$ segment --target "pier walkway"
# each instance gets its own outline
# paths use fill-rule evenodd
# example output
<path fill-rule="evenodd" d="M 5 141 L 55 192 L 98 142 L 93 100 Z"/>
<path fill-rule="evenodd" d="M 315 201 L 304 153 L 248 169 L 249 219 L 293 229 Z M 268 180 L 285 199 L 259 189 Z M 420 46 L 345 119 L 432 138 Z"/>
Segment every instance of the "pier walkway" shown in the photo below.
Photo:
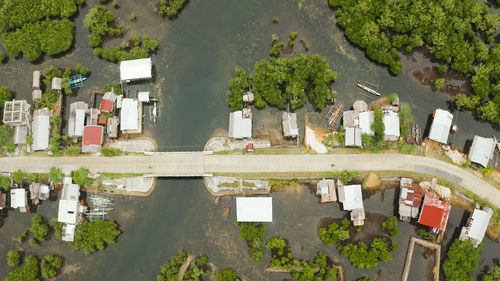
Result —
<path fill-rule="evenodd" d="M 158 152 L 151 155 L 141 156 L 142 155 L 109 157 L 88 156 L 66 157 L 31 156 L 15 157 L 0 157 L 0 172 L 12 172 L 19 169 L 32 173 L 47 173 L 52 166 L 59 167 L 67 174 L 80 167 L 86 167 L 93 173 L 105 172 L 110 173 L 141 173 L 159 177 L 200 177 L 214 173 L 230 173 L 234 174 L 245 173 L 316 172 L 349 170 L 362 171 L 399 171 L 420 173 L 442 178 L 462 186 L 467 189 L 488 200 L 493 204 L 500 207 L 500 191 L 480 178 L 459 167 L 437 159 L 405 154 L 313 154 L 287 155 L 260 155 L 256 154 L 236 155 L 220 155 L 206 154 L 202 152 Z M 335 167 L 330 166 L 335 162 Z"/>

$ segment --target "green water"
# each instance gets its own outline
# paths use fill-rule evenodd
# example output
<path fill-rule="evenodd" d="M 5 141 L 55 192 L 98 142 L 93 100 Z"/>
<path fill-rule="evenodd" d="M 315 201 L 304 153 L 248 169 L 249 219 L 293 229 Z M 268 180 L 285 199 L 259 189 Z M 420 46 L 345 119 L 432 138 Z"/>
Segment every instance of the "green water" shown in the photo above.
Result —
<path fill-rule="evenodd" d="M 152 11 L 153 1 L 119 0 L 122 8 L 114 11 L 121 23 L 131 28 L 127 35 L 147 33 L 151 38 L 159 40 L 161 48 L 152 57 L 155 68 L 155 82 L 148 84 L 136 84 L 129 89 L 149 90 L 161 100 L 162 116 L 156 125 L 145 119 L 145 133 L 156 138 L 162 151 L 173 150 L 199 150 L 211 136 L 227 134 L 228 110 L 225 103 L 225 93 L 235 65 L 250 69 L 257 60 L 267 58 L 272 33 L 277 33 L 284 42 L 290 31 L 296 31 L 310 46 L 309 53 L 318 53 L 327 58 L 332 68 L 340 73 L 334 87 L 339 93 L 339 101 L 347 105 L 362 97 L 355 83 L 366 80 L 378 84 L 383 94 L 397 92 L 402 100 L 410 103 L 418 123 L 423 127 L 435 107 L 447 108 L 450 98 L 420 85 L 411 75 L 414 68 L 432 63 L 416 53 L 417 62 L 409 62 L 404 56 L 405 68 L 399 77 L 391 77 L 385 68 L 374 64 L 365 57 L 362 51 L 350 45 L 335 25 L 334 12 L 329 9 L 326 1 L 265 1 L 191 0 L 176 21 L 165 20 Z M 153 194 L 146 198 L 114 197 L 116 204 L 109 217 L 118 221 L 123 232 L 116 244 L 107 246 L 107 250 L 90 255 L 75 253 L 64 243 L 55 239 L 42 243 L 41 249 L 34 249 L 26 244 L 21 245 L 26 253 L 41 256 L 54 252 L 65 257 L 64 273 L 57 280 L 153 280 L 158 273 L 161 264 L 180 248 L 209 256 L 209 260 L 219 268 L 232 267 L 249 280 L 284 280 L 288 275 L 264 275 L 265 262 L 257 267 L 248 257 L 246 244 L 238 238 L 238 228 L 232 225 L 235 216 L 233 198 L 225 198 L 217 205 L 200 180 L 161 180 Z M 320 249 L 334 259 L 345 262 L 348 281 L 367 275 L 378 280 L 398 280 L 401 274 L 408 237 L 415 227 L 408 224 L 402 224 L 402 235 L 396 239 L 402 249 L 394 255 L 394 261 L 370 270 L 356 270 L 341 258 L 334 247 L 323 247 L 316 233 L 316 223 L 323 217 L 343 217 L 339 204 L 319 205 L 315 197 L 305 187 L 285 193 L 274 193 L 274 223 L 269 225 L 268 236 L 281 235 L 290 241 L 293 253 L 300 258 L 312 259 Z M 74 51 L 57 59 L 47 58 L 35 66 L 22 59 L 10 59 L 7 64 L 0 65 L 0 83 L 16 91 L 17 98 L 31 98 L 31 73 L 51 65 L 66 67 L 81 63 L 93 71 L 85 87 L 66 99 L 66 104 L 78 100 L 89 101 L 91 88 L 99 89 L 119 77 L 118 65 L 98 59 L 88 45 L 89 32 L 82 25 L 83 17 L 98 1 L 89 1 L 76 18 L 76 37 Z M 28 225 L 33 214 L 20 214 L 16 211 L 9 211 L 0 228 L 0 257 L 5 257 L 6 251 L 19 247 L 9 238 L 20 233 Z M 476 121 L 466 112 L 455 113 L 460 130 L 453 140 L 460 147 L 475 134 L 490 136 L 496 133 L 488 124 Z M 389 216 L 393 215 L 394 189 L 371 196 L 365 201 L 366 211 Z M 279 131 L 279 111 L 268 108 L 255 114 L 254 133 L 269 130 Z M 498 255 L 500 244 L 485 240 L 487 246 L 481 257 L 480 271 Z M 464 212 L 455 208 L 452 213 L 445 244 L 459 228 Z M 57 216 L 57 202 L 43 202 L 37 212 L 49 218 Z M 0 258 L 0 278 L 10 270 Z M 224 206 L 232 207 L 233 211 L 227 220 L 222 215 Z M 127 18 L 133 10 L 139 20 L 133 25 Z M 304 113 L 312 108 L 308 106 L 298 111 L 301 125 Z M 426 270 L 426 261 L 414 264 L 417 269 Z M 280 17 L 280 24 L 272 24 L 272 16 Z M 297 43 L 296 53 L 305 52 Z M 118 39 L 107 44 L 120 44 Z M 267 251 L 265 261 L 270 260 Z"/>

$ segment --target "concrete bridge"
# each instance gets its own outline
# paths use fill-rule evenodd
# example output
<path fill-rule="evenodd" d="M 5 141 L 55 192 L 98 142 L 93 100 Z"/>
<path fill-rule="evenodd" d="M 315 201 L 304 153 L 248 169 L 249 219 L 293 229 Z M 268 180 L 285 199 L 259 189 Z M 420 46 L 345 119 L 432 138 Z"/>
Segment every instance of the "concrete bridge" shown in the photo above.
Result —
<path fill-rule="evenodd" d="M 47 173 L 51 167 L 59 167 L 67 174 L 80 167 L 86 167 L 93 173 L 105 172 L 110 173 L 141 173 L 159 177 L 200 177 L 214 173 L 245 173 L 316 172 L 349 170 L 364 171 L 387 171 L 391 170 L 422 173 L 442 178 L 462 186 L 494 204 L 500 208 L 500 190 L 471 173 L 459 167 L 440 160 L 420 156 L 400 154 L 309 154 L 287 155 L 259 155 L 255 154 L 237 155 L 215 155 L 202 152 L 160 152 L 145 156 L 128 156 L 108 157 L 88 156 L 66 157 L 27 156 L 19 157 L 0 157 L 0 172 L 12 172 L 19 169 L 32 173 Z M 330 166 L 335 162 L 335 167 Z"/>

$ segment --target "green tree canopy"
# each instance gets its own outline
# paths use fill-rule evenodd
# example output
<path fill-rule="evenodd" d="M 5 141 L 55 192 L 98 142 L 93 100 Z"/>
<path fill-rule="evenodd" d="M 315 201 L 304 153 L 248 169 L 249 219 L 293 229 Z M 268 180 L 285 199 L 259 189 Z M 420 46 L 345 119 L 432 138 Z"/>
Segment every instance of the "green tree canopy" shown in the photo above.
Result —
<path fill-rule="evenodd" d="M 253 222 L 241 222 L 240 225 L 240 231 L 239 235 L 242 239 L 250 241 L 258 240 L 265 237 L 266 231 L 267 231 L 267 227 L 261 223 Z"/>
<path fill-rule="evenodd" d="M 0 89 L 0 109 L 5 107 L 4 106 L 5 102 L 10 100 L 12 97 L 12 92 L 9 88 L 5 86 L 1 86 Z M 0 61 L 0 62 L 4 60 L 0 60 Z"/>
<path fill-rule="evenodd" d="M 7 260 L 8 266 L 13 267 L 15 267 L 19 265 L 20 263 L 20 258 L 21 256 L 19 252 L 18 251 L 14 251 L 10 250 L 7 254 Z"/>
<path fill-rule="evenodd" d="M 32 218 L 32 225 L 29 229 L 29 231 L 33 233 L 34 239 L 35 239 L 39 242 L 43 241 L 46 239 L 49 232 L 49 228 L 47 224 L 43 221 L 43 218 L 39 215 L 37 215 Z"/>
<path fill-rule="evenodd" d="M 447 253 L 446 258 L 443 264 L 443 269 L 446 280 L 461 281 L 472 281 L 473 277 L 468 274 L 471 272 L 477 270 L 479 262 L 480 257 L 479 253 L 484 249 L 482 244 L 476 248 L 473 245 L 472 241 L 468 240 L 464 242 L 456 238 L 450 247 Z"/>
<path fill-rule="evenodd" d="M 42 260 L 41 259 L 40 269 L 41 267 L 42 276 L 45 278 L 51 278 L 56 276 L 57 275 L 57 271 L 62 265 L 62 258 L 58 256 L 48 255 Z"/>
<path fill-rule="evenodd" d="M 395 237 L 399 235 L 400 235 L 400 230 L 398 226 L 398 222 L 397 218 L 393 216 L 383 221 L 382 222 L 381 224 L 383 229 L 388 232 L 391 236 Z"/>
<path fill-rule="evenodd" d="M 0 189 L 2 189 L 6 191 L 10 190 L 11 182 L 10 178 L 4 176 L 0 176 Z"/>
<path fill-rule="evenodd" d="M 62 183 L 62 182 L 64 175 L 62 171 L 62 169 L 55 167 L 51 167 L 49 173 L 49 179 L 55 183 L 58 184 Z"/>
<path fill-rule="evenodd" d="M 93 222 L 85 221 L 82 224 L 78 225 L 75 231 L 75 237 L 74 242 L 71 242 L 70 245 L 74 250 L 83 250 L 86 254 L 95 252 L 97 250 L 103 250 L 106 244 L 114 243 L 119 234 L 122 233 L 118 229 L 118 225 L 113 221 L 106 221 L 98 220 Z"/>
<path fill-rule="evenodd" d="M 39 281 L 41 280 L 37 278 L 39 271 L 39 262 L 37 257 L 32 255 L 29 255 L 25 260 L 25 262 L 23 266 L 15 269 L 14 271 L 10 272 L 9 272 L 8 276 L 3 280 L 6 281 Z"/>
<path fill-rule="evenodd" d="M 12 137 L 12 132 L 13 134 L 12 128 L 4 124 L 3 124 L 1 125 L 0 126 L 0 145 L 5 145 Z"/>
<path fill-rule="evenodd" d="M 80 185 L 84 185 L 87 186 L 92 184 L 94 182 L 93 181 L 90 177 L 89 179 L 90 170 L 82 167 L 83 168 L 78 168 L 77 170 L 71 171 L 71 176 L 76 184 Z"/>
<path fill-rule="evenodd" d="M 216 281 L 236 281 L 240 280 L 237 276 L 237 272 L 230 268 L 228 268 L 218 272 L 216 276 Z"/>
<path fill-rule="evenodd" d="M 26 177 L 27 177 L 27 173 L 22 170 L 19 169 L 15 171 L 14 172 L 12 175 L 13 181 L 16 183 L 21 184 Z"/>

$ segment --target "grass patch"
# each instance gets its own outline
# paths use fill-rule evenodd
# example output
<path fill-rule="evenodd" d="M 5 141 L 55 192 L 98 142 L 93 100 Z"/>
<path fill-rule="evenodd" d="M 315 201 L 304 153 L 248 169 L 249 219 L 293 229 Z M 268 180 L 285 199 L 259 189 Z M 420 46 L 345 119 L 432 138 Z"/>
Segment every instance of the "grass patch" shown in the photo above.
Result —
<path fill-rule="evenodd" d="M 254 187 L 256 186 L 255 183 L 246 181 L 242 181 L 242 185 L 248 187 Z"/>
<path fill-rule="evenodd" d="M 303 178 L 319 178 L 332 177 L 334 173 L 330 172 L 254 172 L 232 173 L 211 173 L 215 176 L 231 177 L 251 179 L 255 179 L 259 178 L 266 179 L 273 179 L 286 178 L 290 179 Z"/>
<path fill-rule="evenodd" d="M 233 181 L 235 182 L 226 182 L 218 184 L 218 187 L 225 187 L 238 188 L 239 186 L 239 182 L 237 181 Z"/>
<path fill-rule="evenodd" d="M 100 176 L 108 178 L 125 178 L 136 177 L 140 177 L 144 175 L 144 173 L 99 173 L 99 177 Z"/>

